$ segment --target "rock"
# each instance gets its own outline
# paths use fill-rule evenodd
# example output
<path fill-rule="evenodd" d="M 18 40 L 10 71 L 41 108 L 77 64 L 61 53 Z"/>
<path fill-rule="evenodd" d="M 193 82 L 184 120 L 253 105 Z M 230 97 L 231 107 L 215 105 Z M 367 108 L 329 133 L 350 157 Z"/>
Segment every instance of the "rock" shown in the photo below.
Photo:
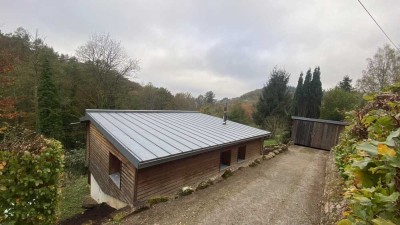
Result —
<path fill-rule="evenodd" d="M 213 184 L 213 181 L 209 179 L 210 180 L 200 182 L 196 189 L 197 190 L 199 190 L 204 189 Z"/>
<path fill-rule="evenodd" d="M 180 190 L 178 194 L 181 196 L 184 196 L 192 194 L 194 191 L 195 190 L 191 187 L 189 186 L 185 186 L 187 187 L 184 187 Z"/>
<path fill-rule="evenodd" d="M 99 205 L 90 195 L 88 195 L 84 197 L 82 204 L 82 208 L 89 209 L 95 208 L 95 207 Z"/>
<path fill-rule="evenodd" d="M 226 169 L 222 175 L 220 176 L 225 179 L 231 176 L 232 176 L 232 171 L 230 169 Z"/>
<path fill-rule="evenodd" d="M 249 167 L 253 167 L 257 166 L 257 163 L 253 162 L 249 164 Z"/>
<path fill-rule="evenodd" d="M 276 154 L 275 155 L 279 154 L 280 152 L 277 150 L 272 151 Z"/>
<path fill-rule="evenodd" d="M 272 157 L 272 158 L 275 157 L 276 154 L 272 152 L 271 151 L 268 155 Z"/>
<path fill-rule="evenodd" d="M 273 151 L 275 149 L 273 147 L 269 147 L 264 150 L 268 151 Z"/>

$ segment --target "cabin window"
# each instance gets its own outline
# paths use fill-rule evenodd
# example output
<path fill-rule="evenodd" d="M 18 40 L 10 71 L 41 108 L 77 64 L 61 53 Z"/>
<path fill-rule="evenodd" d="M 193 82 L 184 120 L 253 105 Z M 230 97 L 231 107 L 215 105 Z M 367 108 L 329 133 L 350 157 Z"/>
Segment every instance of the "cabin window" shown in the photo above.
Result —
<path fill-rule="evenodd" d="M 118 188 L 120 188 L 121 180 L 121 166 L 122 164 L 120 160 L 115 156 L 111 153 L 109 153 L 109 175 L 112 181 L 116 184 Z"/>
<path fill-rule="evenodd" d="M 229 150 L 227 151 L 221 152 L 220 155 L 220 170 L 224 170 L 226 168 L 230 166 L 231 162 L 231 150 Z"/>
<path fill-rule="evenodd" d="M 245 160 L 246 152 L 246 146 L 242 146 L 238 148 L 237 162 L 241 162 Z"/>

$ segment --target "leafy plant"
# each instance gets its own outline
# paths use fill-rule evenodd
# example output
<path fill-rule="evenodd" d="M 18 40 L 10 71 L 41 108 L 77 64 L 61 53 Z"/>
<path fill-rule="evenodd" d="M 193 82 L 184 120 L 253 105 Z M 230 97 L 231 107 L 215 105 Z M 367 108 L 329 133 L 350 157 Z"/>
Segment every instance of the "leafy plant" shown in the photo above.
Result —
<path fill-rule="evenodd" d="M 73 149 L 75 150 L 70 150 L 65 152 L 65 172 L 71 173 L 71 175 L 73 175 L 78 176 L 87 174 L 87 168 L 85 165 L 86 158 L 86 154 L 85 149 Z"/>
<path fill-rule="evenodd" d="M 57 220 L 59 193 L 59 186 L 63 169 L 63 151 L 62 146 L 59 141 L 45 139 L 41 136 L 36 136 L 25 131 L 16 137 L 7 136 L 7 139 L 0 144 L 0 212 L 0 224 L 54 224 Z"/>
<path fill-rule="evenodd" d="M 338 223 L 341 224 L 400 224 L 400 203 L 399 205 L 400 175 L 400 104 L 399 87 L 394 87 L 388 92 L 375 96 L 367 96 L 365 99 L 369 101 L 365 107 L 358 111 L 353 111 L 347 118 L 351 123 L 341 135 L 339 144 L 334 148 L 336 161 L 342 176 L 345 180 L 346 188 L 344 197 L 348 200 L 350 210 L 344 214 L 348 217 Z"/>

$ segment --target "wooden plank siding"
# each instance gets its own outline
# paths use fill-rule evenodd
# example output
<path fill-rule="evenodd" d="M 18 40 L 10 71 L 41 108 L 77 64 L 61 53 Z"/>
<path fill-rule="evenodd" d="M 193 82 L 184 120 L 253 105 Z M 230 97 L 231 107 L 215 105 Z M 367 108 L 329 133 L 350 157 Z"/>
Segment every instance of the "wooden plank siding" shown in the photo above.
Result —
<path fill-rule="evenodd" d="M 297 119 L 293 119 L 292 128 L 292 139 L 294 144 L 316 148 L 320 149 L 329 150 L 337 144 L 340 134 L 343 130 L 346 124 L 335 121 L 327 121 L 315 119 L 315 121 L 311 121 L 314 119 L 302 118 L 305 120 L 295 118 Z"/>
<path fill-rule="evenodd" d="M 134 191 L 136 175 L 136 170 L 134 166 L 123 156 L 119 152 L 98 130 L 92 123 L 88 127 L 89 142 L 88 146 L 89 168 L 90 173 L 92 174 L 101 188 L 103 192 L 128 204 L 133 205 L 134 201 Z M 110 152 L 115 156 L 122 162 L 121 173 L 121 181 L 120 190 L 117 186 L 111 179 L 109 176 L 109 154 Z"/>
<path fill-rule="evenodd" d="M 240 166 L 250 162 L 261 155 L 261 148 L 263 140 L 259 139 L 238 145 L 193 156 L 138 170 L 137 179 L 137 201 L 142 202 L 151 197 L 158 196 L 167 196 L 176 194 L 180 188 L 187 186 L 191 186 L 195 187 L 199 182 L 223 173 L 220 170 L 220 153 L 227 150 L 231 150 L 231 165 L 229 168 L 235 169 Z M 246 145 L 246 150 L 245 161 L 241 163 L 237 163 L 237 152 L 239 147 Z"/>
<path fill-rule="evenodd" d="M 231 150 L 231 164 L 230 168 L 234 170 L 241 166 L 244 166 L 261 156 L 263 143 L 263 139 L 258 139 L 228 147 L 172 161 L 141 169 L 136 169 L 100 132 L 91 122 L 87 127 L 88 142 L 87 144 L 88 152 L 89 172 L 93 175 L 103 192 L 130 205 L 134 206 L 145 201 L 149 198 L 155 196 L 168 196 L 176 194 L 181 187 L 188 186 L 194 186 L 203 181 L 223 173 L 220 169 L 220 154 L 222 151 Z M 121 190 L 116 186 L 109 176 L 109 154 L 110 152 L 116 156 L 122 162 L 121 177 Z M 245 160 L 242 162 L 237 162 L 238 148 L 242 146 L 246 146 Z"/>

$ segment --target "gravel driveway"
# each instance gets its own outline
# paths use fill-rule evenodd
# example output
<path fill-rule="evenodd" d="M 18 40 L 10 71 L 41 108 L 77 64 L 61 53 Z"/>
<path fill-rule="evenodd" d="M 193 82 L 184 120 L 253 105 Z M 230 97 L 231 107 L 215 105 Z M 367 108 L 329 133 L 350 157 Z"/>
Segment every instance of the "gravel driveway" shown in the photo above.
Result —
<path fill-rule="evenodd" d="M 288 151 L 282 153 L 272 159 L 265 161 L 253 168 L 245 168 L 237 172 L 231 177 L 206 189 L 198 191 L 191 195 L 168 202 L 156 205 L 148 210 L 128 217 L 122 224 L 253 224 L 285 225 L 308 224 L 318 224 L 320 217 L 320 202 L 322 198 L 325 175 L 325 163 L 329 152 L 297 146 L 291 146 Z"/>

